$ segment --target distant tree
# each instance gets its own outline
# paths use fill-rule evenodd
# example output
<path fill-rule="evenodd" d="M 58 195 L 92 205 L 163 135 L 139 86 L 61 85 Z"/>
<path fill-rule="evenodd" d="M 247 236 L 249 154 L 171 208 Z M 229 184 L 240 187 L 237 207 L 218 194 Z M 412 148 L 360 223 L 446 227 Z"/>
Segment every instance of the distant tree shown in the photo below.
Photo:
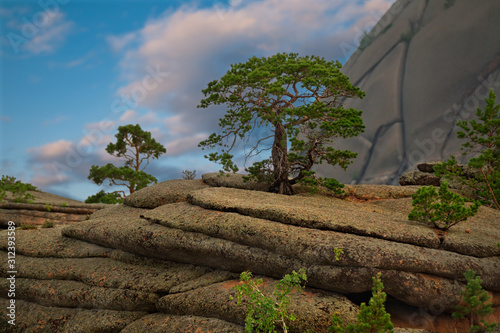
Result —
<path fill-rule="evenodd" d="M 222 165 L 224 171 L 233 172 L 239 171 L 231 153 L 238 140 L 252 142 L 250 150 L 245 154 L 246 158 L 256 156 L 265 151 L 271 151 L 271 158 L 257 162 L 247 169 L 251 177 L 260 181 L 266 180 L 270 182 L 272 192 L 283 194 L 293 194 L 292 185 L 300 181 L 313 185 L 321 184 L 333 190 L 337 190 L 343 186 L 333 179 L 316 178 L 311 168 L 315 164 L 326 162 L 331 165 L 340 165 L 345 170 L 357 154 L 347 150 L 343 151 L 328 146 L 335 138 L 356 136 L 364 130 L 360 110 L 342 108 L 342 102 L 349 97 L 364 97 L 364 92 L 350 83 L 348 77 L 340 72 L 341 64 L 337 61 L 328 61 L 316 56 L 301 57 L 293 53 L 287 54 L 283 53 L 266 58 L 251 57 L 246 63 L 233 64 L 228 72 L 219 80 L 211 81 L 203 92 L 205 97 L 198 107 L 205 108 L 211 105 L 225 104 L 228 108 L 224 117 L 219 120 L 220 132 L 211 134 L 208 139 L 200 142 L 199 146 L 203 148 L 220 148 L 220 152 L 211 153 L 205 157 Z M 250 137 L 258 132 L 258 136 L 254 141 L 250 141 Z"/>
<path fill-rule="evenodd" d="M 149 164 L 149 159 L 154 158 L 158 159 L 161 154 L 166 153 L 166 148 L 151 137 L 151 133 L 141 129 L 140 125 L 129 125 L 118 127 L 118 132 L 115 136 L 117 140 L 116 143 L 109 143 L 106 150 L 109 154 L 125 160 L 125 165 L 121 167 L 117 167 L 110 163 L 104 166 L 99 167 L 94 165 L 91 167 L 88 179 L 99 185 L 108 180 L 111 185 L 127 186 L 130 194 L 153 183 L 157 183 L 157 179 L 151 175 L 143 171 L 145 167 Z"/>
<path fill-rule="evenodd" d="M 116 192 L 107 193 L 103 190 L 100 191 L 94 195 L 89 196 L 85 201 L 85 203 L 96 203 L 115 204 L 119 204 L 123 203 L 123 200 L 120 194 Z"/>
<path fill-rule="evenodd" d="M 191 171 L 189 170 L 183 170 L 182 173 L 182 178 L 185 180 L 194 180 L 196 176 L 196 170 Z"/>

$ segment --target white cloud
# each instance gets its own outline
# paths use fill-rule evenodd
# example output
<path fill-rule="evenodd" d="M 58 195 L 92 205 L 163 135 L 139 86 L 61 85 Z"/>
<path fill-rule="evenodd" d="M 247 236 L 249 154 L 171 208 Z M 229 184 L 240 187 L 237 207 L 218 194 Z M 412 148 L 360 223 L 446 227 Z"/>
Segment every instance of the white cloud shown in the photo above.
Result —
<path fill-rule="evenodd" d="M 62 156 L 72 149 L 73 143 L 67 140 L 61 140 L 49 143 L 42 146 L 41 147 L 29 148 L 28 151 L 29 154 L 36 155 L 39 159 L 48 160 Z"/>
<path fill-rule="evenodd" d="M 106 38 L 111 48 L 114 52 L 119 52 L 137 38 L 137 34 L 135 33 L 130 33 L 120 36 L 107 36 Z"/>
<path fill-rule="evenodd" d="M 13 49 L 16 53 L 21 50 L 33 55 L 51 53 L 63 44 L 69 34 L 74 26 L 74 22 L 66 20 L 65 14 L 58 10 L 52 11 L 39 11 L 31 15 L 25 15 L 18 12 L 7 22 L 7 26 L 12 29 L 7 36 Z"/>
<path fill-rule="evenodd" d="M 46 12 L 47 23 L 41 27 L 39 32 L 30 40 L 25 45 L 25 49 L 34 54 L 47 53 L 53 52 L 66 38 L 73 26 L 73 22 L 65 20 L 64 14 L 58 11 L 59 12 Z"/>
<path fill-rule="evenodd" d="M 129 122 L 133 119 L 135 119 L 137 115 L 137 112 L 131 109 L 130 109 L 126 111 L 125 111 L 121 117 L 120 116 L 120 121 L 125 122 Z"/>
<path fill-rule="evenodd" d="M 207 138 L 207 134 L 202 133 L 191 136 L 188 136 L 177 139 L 166 144 L 167 152 L 167 156 L 178 156 L 191 151 L 198 149 L 199 142 Z"/>
<path fill-rule="evenodd" d="M 356 31 L 352 25 L 362 24 L 362 30 L 369 19 L 376 21 L 394 0 L 349 1 L 345 0 L 316 0 L 312 6 L 310 2 L 300 0 L 266 0 L 245 2 L 234 1 L 232 6 L 200 9 L 190 6 L 184 6 L 173 12 L 169 11 L 159 18 L 150 21 L 141 29 L 120 37 L 107 37 L 110 43 L 125 53 L 121 62 L 122 76 L 130 82 L 119 89 L 118 94 L 130 96 L 136 88 L 144 85 L 144 80 L 150 75 L 146 69 L 159 67 L 170 74 L 161 83 L 134 100 L 140 106 L 177 113 L 192 112 L 201 98 L 201 90 L 210 81 L 219 77 L 228 69 L 231 63 L 243 61 L 254 55 L 267 56 L 279 52 L 298 52 L 302 54 L 315 54 L 330 59 L 339 59 L 344 57 L 343 51 L 339 45 L 342 40 L 353 41 Z M 128 43 L 133 39 L 137 42 L 132 44 Z"/>

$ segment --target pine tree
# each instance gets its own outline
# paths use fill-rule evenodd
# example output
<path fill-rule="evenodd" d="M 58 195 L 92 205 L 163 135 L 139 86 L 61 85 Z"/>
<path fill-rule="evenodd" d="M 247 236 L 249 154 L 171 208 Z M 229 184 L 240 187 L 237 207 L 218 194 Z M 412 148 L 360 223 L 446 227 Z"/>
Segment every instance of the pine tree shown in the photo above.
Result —
<path fill-rule="evenodd" d="M 496 323 L 490 324 L 481 318 L 493 313 L 493 304 L 489 302 L 490 297 L 487 291 L 484 290 L 481 285 L 482 280 L 473 270 L 468 270 L 464 273 L 467 283 L 466 288 L 462 293 L 465 306 L 456 306 L 457 311 L 452 314 L 453 319 L 460 319 L 465 318 L 469 320 L 470 324 L 470 332 L 492 332 L 497 325 Z"/>

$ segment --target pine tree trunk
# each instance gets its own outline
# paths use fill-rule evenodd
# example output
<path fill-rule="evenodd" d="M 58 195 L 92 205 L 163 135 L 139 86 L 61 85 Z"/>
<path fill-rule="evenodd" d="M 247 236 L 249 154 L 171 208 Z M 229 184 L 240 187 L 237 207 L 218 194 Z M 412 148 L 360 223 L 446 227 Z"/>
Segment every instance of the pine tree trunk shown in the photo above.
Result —
<path fill-rule="evenodd" d="M 288 195 L 292 195 L 293 191 L 292 187 L 288 178 L 288 162 L 287 149 L 286 130 L 282 124 L 277 124 L 275 127 L 275 134 L 274 141 L 272 149 L 272 161 L 274 173 L 274 177 L 273 182 L 271 186 L 271 191 L 276 193 Z"/>

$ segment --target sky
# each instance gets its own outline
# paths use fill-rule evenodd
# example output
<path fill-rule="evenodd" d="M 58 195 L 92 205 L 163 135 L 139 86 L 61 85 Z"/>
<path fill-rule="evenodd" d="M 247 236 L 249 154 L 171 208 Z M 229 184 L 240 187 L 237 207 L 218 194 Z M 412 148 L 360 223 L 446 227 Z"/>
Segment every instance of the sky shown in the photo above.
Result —
<path fill-rule="evenodd" d="M 197 144 L 218 130 L 218 119 L 224 115 L 224 107 L 197 108 L 207 84 L 223 76 L 232 64 L 246 61 L 253 56 L 266 57 L 282 52 L 295 52 L 302 56 L 315 55 L 345 63 L 356 48 L 364 31 L 369 31 L 395 0 L 233 0 L 217 1 L 45 0 L 34 1 L 4 0 L 0 3 L 0 174 L 13 176 L 22 181 L 31 183 L 44 191 L 80 200 L 101 190 L 109 191 L 123 189 L 94 184 L 87 178 L 91 166 L 112 163 L 120 167 L 124 162 L 108 154 L 104 148 L 113 141 L 119 125 L 138 124 L 167 148 L 167 153 L 152 161 L 145 170 L 161 181 L 182 178 L 182 170 L 196 170 L 198 179 L 203 173 L 219 171 L 220 166 L 207 160 Z"/>

